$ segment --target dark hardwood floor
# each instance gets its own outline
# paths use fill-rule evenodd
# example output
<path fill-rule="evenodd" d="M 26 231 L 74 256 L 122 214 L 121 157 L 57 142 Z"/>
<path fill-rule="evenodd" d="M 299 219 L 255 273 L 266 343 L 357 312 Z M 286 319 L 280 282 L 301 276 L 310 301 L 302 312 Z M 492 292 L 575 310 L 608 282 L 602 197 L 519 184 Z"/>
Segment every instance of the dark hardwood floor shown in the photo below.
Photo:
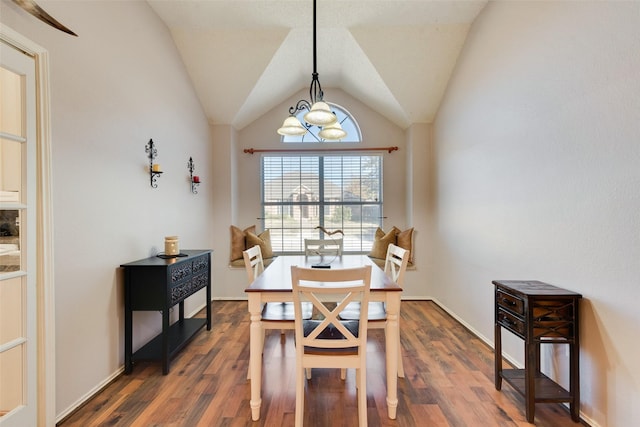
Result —
<path fill-rule="evenodd" d="M 293 332 L 288 330 L 285 342 L 281 342 L 279 331 L 268 331 L 265 343 L 261 421 L 252 422 L 249 404 L 251 384 L 246 380 L 249 354 L 249 321 L 246 301 L 213 301 L 213 326 L 211 331 L 203 331 L 173 360 L 169 375 L 162 376 L 160 363 L 137 363 L 131 375 L 122 375 L 82 407 L 58 424 L 63 427 L 83 426 L 207 426 L 211 427 L 270 426 L 293 426 L 295 401 Z M 388 419 L 387 414 L 384 360 L 384 331 L 371 329 L 369 336 L 367 386 L 369 426 L 470 426 L 495 427 L 532 426 L 525 420 L 523 399 L 506 383 L 500 392 L 494 388 L 493 351 L 435 304 L 427 301 L 403 301 L 401 319 L 402 343 L 406 378 L 398 380 L 399 407 L 396 421 Z M 316 370 L 308 384 L 305 408 L 305 426 L 317 427 L 357 426 L 357 404 L 355 392 L 355 373 L 350 369 L 344 382 L 340 380 L 339 370 Z M 537 404 L 535 425 L 541 427 L 563 427 L 580 426 L 572 422 L 567 409 L 559 404 Z"/>

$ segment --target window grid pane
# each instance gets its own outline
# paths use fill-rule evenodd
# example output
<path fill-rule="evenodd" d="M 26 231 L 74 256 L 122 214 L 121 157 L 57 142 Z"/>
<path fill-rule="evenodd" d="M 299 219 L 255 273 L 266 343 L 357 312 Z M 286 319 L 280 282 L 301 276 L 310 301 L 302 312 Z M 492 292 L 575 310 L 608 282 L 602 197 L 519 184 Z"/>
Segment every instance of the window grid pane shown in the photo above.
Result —
<path fill-rule="evenodd" d="M 381 183 L 382 157 L 378 155 L 358 156 L 308 155 L 310 156 L 262 156 L 262 200 L 264 228 L 269 229 L 273 248 L 275 253 L 303 253 L 304 238 L 329 238 L 316 227 L 321 226 L 330 231 L 341 229 L 344 234 L 344 252 L 366 252 L 371 249 L 375 230 L 381 225 L 382 211 Z"/>

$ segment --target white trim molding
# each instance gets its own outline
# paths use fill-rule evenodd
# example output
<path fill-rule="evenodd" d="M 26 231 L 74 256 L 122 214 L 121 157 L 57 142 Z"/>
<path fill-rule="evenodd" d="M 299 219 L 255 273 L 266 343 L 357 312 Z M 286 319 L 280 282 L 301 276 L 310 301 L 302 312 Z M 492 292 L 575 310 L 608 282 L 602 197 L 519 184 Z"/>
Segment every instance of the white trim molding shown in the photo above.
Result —
<path fill-rule="evenodd" d="M 37 280 L 36 278 L 38 352 L 37 356 L 38 410 L 38 426 L 55 426 L 55 307 L 53 245 L 53 218 L 51 180 L 51 133 L 49 56 L 45 49 L 5 25 L 0 24 L 0 40 L 22 51 L 35 59 L 36 69 L 37 153 L 36 158 L 37 180 L 36 187 L 37 209 L 36 231 L 37 255 Z"/>

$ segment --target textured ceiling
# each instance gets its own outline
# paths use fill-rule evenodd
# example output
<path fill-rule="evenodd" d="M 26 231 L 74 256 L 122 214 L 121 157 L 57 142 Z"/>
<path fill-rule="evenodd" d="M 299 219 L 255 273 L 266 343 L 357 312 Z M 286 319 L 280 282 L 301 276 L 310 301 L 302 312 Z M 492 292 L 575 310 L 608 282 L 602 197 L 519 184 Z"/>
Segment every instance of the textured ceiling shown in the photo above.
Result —
<path fill-rule="evenodd" d="M 338 88 L 366 104 L 402 128 L 414 123 L 427 123 L 433 120 L 472 23 L 487 1 L 426 0 L 317 0 L 317 71 L 327 100 L 331 100 L 331 88 Z M 209 121 L 218 124 L 231 124 L 239 130 L 302 89 L 308 90 L 313 69 L 313 2 L 309 0 L 147 0 L 151 6 L 170 29 Z"/>

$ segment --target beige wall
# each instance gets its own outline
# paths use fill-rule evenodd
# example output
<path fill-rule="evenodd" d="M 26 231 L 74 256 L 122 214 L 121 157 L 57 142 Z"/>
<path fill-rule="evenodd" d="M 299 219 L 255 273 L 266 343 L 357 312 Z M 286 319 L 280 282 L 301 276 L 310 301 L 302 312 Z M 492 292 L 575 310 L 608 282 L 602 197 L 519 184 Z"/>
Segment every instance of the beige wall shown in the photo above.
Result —
<path fill-rule="evenodd" d="M 44 8 L 79 34 L 77 38 L 58 32 L 25 13 L 12 3 L 3 1 L 0 5 L 1 22 L 49 50 L 51 62 L 52 127 L 56 325 L 56 414 L 62 416 L 109 380 L 123 366 L 123 290 L 118 265 L 162 251 L 164 235 L 179 235 L 181 248 L 210 248 L 213 215 L 210 196 L 213 172 L 209 160 L 212 156 L 209 127 L 169 32 L 145 2 L 78 1 L 68 2 L 38 1 Z M 160 330 L 160 313 L 134 313 L 134 349 Z M 158 148 L 158 161 L 164 171 L 156 190 L 150 187 L 145 145 L 152 137 Z M 191 194 L 188 179 L 187 161 L 191 155 L 203 182 L 198 195 Z M 202 292 L 185 305 L 189 314 L 205 304 L 205 296 Z"/>
<path fill-rule="evenodd" d="M 490 2 L 473 25 L 435 123 L 434 136 L 437 153 L 437 221 L 433 236 L 436 242 L 433 284 L 435 298 L 493 342 L 493 279 L 537 279 L 582 293 L 581 394 L 583 415 L 595 426 L 624 427 L 637 424 L 640 398 L 639 342 L 640 258 L 640 196 L 640 2 Z M 560 349 L 544 353 L 547 371 L 566 385 L 566 353 Z M 505 347 L 516 360 L 522 363 L 522 342 L 508 335 Z"/>

